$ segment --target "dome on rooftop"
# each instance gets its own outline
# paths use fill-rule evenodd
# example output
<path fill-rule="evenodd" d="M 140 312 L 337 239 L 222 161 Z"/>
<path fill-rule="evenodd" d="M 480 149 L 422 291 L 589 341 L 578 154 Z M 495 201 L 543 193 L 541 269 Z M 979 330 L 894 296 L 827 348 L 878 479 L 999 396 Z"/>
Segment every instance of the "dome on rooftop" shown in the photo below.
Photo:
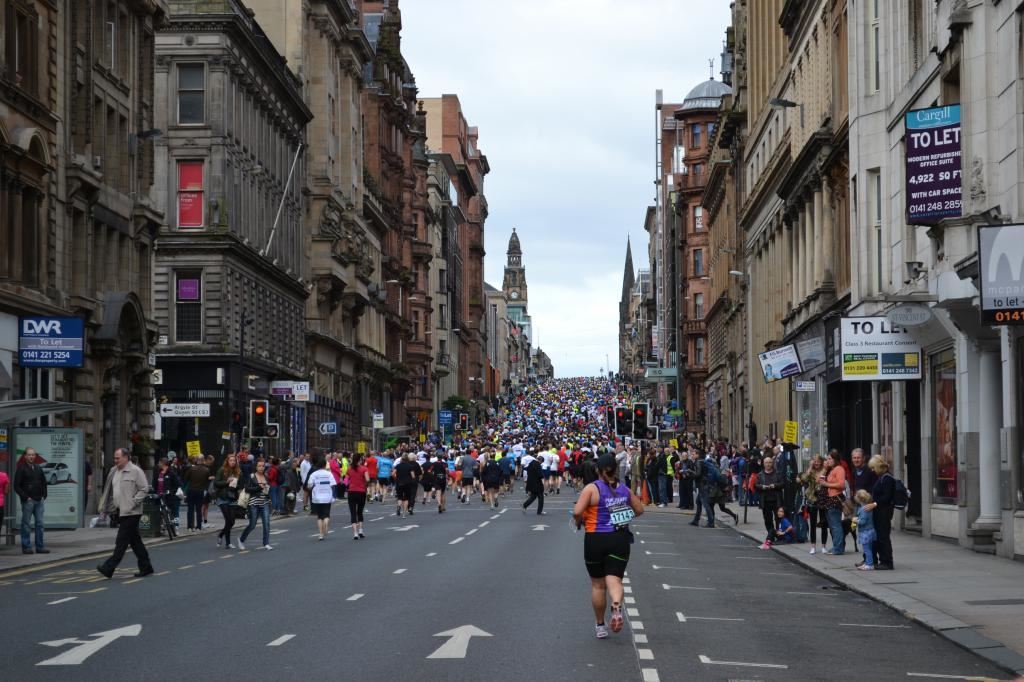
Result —
<path fill-rule="evenodd" d="M 727 85 L 719 81 L 710 79 L 699 84 L 690 91 L 686 96 L 680 109 L 682 110 L 711 108 L 713 109 L 718 107 L 722 97 L 731 93 L 731 88 Z"/>

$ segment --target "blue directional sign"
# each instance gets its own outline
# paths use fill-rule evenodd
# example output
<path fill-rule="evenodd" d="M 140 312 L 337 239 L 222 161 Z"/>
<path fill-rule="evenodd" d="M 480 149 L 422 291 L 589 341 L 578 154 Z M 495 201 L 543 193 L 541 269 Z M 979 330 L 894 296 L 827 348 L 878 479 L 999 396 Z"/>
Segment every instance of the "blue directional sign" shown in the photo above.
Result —
<path fill-rule="evenodd" d="M 447 427 L 452 426 L 454 422 L 453 417 L 453 412 L 450 410 L 440 410 L 438 414 L 439 418 L 439 425 Z"/>
<path fill-rule="evenodd" d="M 319 433 L 322 435 L 337 435 L 337 422 L 321 422 L 319 426 Z"/>
<path fill-rule="evenodd" d="M 81 318 L 69 317 L 22 317 L 19 323 L 19 362 L 21 366 L 42 367 L 83 367 L 84 331 L 84 323 Z"/>

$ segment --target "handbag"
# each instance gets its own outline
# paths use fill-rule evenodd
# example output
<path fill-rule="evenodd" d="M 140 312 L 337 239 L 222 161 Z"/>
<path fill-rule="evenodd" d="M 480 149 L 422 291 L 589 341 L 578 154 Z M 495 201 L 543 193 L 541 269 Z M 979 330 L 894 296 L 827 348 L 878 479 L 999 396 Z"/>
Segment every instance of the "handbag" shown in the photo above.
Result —
<path fill-rule="evenodd" d="M 244 508 L 248 507 L 249 502 L 250 498 L 250 494 L 247 489 L 243 489 L 238 495 L 235 505 Z"/>

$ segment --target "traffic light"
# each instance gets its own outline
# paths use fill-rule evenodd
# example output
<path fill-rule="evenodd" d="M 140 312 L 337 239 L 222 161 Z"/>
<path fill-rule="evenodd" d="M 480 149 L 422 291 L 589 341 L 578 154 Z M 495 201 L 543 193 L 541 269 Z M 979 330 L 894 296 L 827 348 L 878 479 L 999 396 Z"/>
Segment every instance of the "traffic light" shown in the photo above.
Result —
<path fill-rule="evenodd" d="M 459 416 L 457 427 L 459 430 L 466 431 L 469 429 L 468 414 L 464 413 L 460 413 Z"/>
<path fill-rule="evenodd" d="M 608 432 L 614 432 L 615 428 L 615 413 L 612 407 L 606 405 L 604 412 L 606 423 L 606 427 Z"/>
<path fill-rule="evenodd" d="M 615 434 L 621 436 L 633 436 L 633 418 L 632 413 L 628 407 L 624 405 L 619 405 L 615 407 Z"/>
<path fill-rule="evenodd" d="M 647 426 L 644 430 L 642 436 L 643 439 L 656 441 L 659 440 L 659 426 Z"/>
<path fill-rule="evenodd" d="M 646 438 L 645 433 L 648 427 L 648 415 L 649 403 L 634 403 L 633 410 L 633 429 L 635 438 Z"/>
<path fill-rule="evenodd" d="M 250 400 L 250 410 L 249 421 L 250 429 L 249 434 L 251 438 L 260 438 L 267 437 L 267 428 L 269 413 L 269 400 Z"/>

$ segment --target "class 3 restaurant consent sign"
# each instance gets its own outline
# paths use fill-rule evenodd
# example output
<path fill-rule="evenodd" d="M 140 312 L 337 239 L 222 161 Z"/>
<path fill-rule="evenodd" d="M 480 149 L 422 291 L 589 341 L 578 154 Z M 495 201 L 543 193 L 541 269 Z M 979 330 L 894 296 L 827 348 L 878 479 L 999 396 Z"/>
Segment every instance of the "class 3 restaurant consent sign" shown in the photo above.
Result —
<path fill-rule="evenodd" d="M 920 345 L 904 327 L 895 324 L 884 317 L 846 317 L 841 320 L 842 381 L 909 380 L 922 378 Z"/>

